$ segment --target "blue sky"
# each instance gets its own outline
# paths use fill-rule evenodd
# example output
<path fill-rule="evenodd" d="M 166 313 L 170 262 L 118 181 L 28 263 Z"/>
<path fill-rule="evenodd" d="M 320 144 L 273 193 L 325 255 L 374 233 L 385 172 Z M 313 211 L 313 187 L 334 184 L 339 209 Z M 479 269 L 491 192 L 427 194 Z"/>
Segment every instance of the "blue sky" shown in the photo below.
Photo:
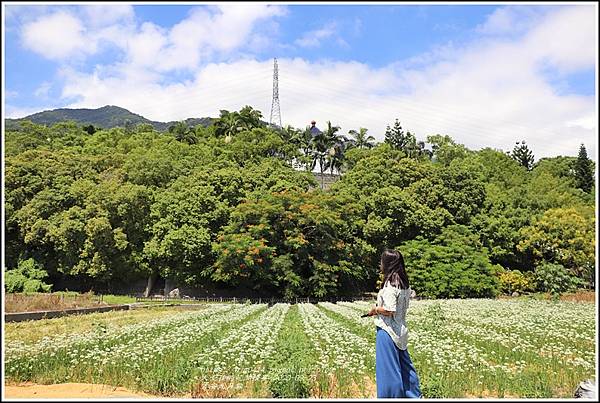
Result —
<path fill-rule="evenodd" d="M 272 87 L 272 58 L 278 57 L 280 68 L 280 93 L 283 123 L 303 127 L 313 118 L 323 127 L 327 119 L 347 130 L 365 126 L 380 141 L 387 126 L 397 118 L 419 138 L 438 133 L 447 134 L 471 148 L 491 147 L 509 150 L 521 139 L 532 145 L 535 156 L 576 155 L 580 143 L 585 142 L 589 154 L 595 156 L 597 123 L 595 100 L 597 10 L 595 5 L 426 5 L 370 5 L 364 4 L 300 5 L 286 4 L 132 5 L 127 3 L 80 5 L 3 5 L 5 18 L 4 101 L 5 117 L 20 117 L 37 111 L 62 107 L 99 107 L 107 104 L 118 105 L 149 118 L 164 121 L 203 116 L 217 116 L 219 109 L 238 109 L 249 103 L 269 117 Z"/>

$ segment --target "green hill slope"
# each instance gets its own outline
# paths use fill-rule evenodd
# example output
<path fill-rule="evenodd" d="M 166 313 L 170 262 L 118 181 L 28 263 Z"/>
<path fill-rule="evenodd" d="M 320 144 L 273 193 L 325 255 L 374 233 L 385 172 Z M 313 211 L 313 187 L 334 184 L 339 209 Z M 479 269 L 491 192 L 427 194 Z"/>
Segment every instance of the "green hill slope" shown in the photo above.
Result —
<path fill-rule="evenodd" d="M 106 129 L 116 127 L 122 127 L 128 124 L 136 125 L 145 123 L 150 124 L 157 130 L 162 132 L 168 130 L 169 126 L 173 125 L 177 121 L 165 122 L 152 121 L 140 115 L 133 113 L 126 109 L 116 106 L 109 105 L 95 109 L 73 109 L 63 108 L 36 113 L 19 119 L 5 119 L 6 129 L 17 129 L 20 121 L 29 120 L 35 123 L 50 126 L 58 122 L 71 120 L 83 124 L 89 124 Z M 211 118 L 206 117 L 204 118 L 189 118 L 183 121 L 189 126 L 194 126 L 199 125 L 207 126 L 212 122 Z"/>

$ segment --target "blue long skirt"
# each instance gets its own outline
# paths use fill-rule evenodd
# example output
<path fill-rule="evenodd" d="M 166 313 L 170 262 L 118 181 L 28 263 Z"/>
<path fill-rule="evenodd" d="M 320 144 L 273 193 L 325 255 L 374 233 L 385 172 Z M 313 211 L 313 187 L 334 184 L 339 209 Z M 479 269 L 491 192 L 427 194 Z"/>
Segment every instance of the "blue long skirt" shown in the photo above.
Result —
<path fill-rule="evenodd" d="M 409 355 L 408 350 L 402 350 L 397 347 L 387 332 L 381 328 L 377 326 L 376 341 L 376 372 L 377 398 L 422 398 L 421 394 L 418 375 Z"/>

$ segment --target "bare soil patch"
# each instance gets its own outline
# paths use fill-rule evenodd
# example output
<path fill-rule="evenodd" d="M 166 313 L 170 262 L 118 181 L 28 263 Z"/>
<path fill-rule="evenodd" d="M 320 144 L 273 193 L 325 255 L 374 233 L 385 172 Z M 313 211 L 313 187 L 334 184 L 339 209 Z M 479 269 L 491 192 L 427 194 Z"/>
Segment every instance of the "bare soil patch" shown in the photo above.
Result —
<path fill-rule="evenodd" d="M 492 391 L 485 389 L 478 393 L 479 394 L 473 393 L 467 393 L 466 392 L 465 397 L 470 399 L 481 398 L 485 399 L 488 398 L 492 399 L 501 398 L 508 398 L 510 399 L 515 398 L 519 398 L 518 396 L 506 393 L 501 397 L 499 395 L 497 391 Z"/>
<path fill-rule="evenodd" d="M 137 398 L 156 398 L 156 396 L 151 395 L 140 392 L 134 392 L 122 387 L 117 387 L 109 385 L 81 383 L 70 383 L 47 385 L 42 385 L 30 383 L 5 385 L 4 392 L 6 398 L 41 399 L 46 398 L 50 399 L 73 398 L 120 398 L 124 397 Z"/>
<path fill-rule="evenodd" d="M 596 295 L 594 291 L 583 290 L 579 290 L 575 292 L 561 294 L 558 298 L 561 301 L 581 302 L 588 303 L 595 303 Z M 556 297 L 549 293 L 537 293 L 532 295 L 527 294 L 519 296 L 514 297 L 509 295 L 501 295 L 497 297 L 497 299 L 504 300 L 523 299 L 535 297 L 536 299 L 547 300 L 552 300 Z"/>
<path fill-rule="evenodd" d="M 578 291 L 574 293 L 569 293 L 561 295 L 560 299 L 563 301 L 587 302 L 595 302 L 595 292 L 593 291 Z"/>
<path fill-rule="evenodd" d="M 59 310 L 77 308 L 86 308 L 106 306 L 104 302 L 99 300 L 99 297 L 91 293 L 73 295 L 65 294 L 47 294 L 41 293 L 37 294 L 15 293 L 7 293 L 5 296 L 5 302 L 4 309 L 6 313 L 25 312 L 31 312 L 49 310 Z"/>

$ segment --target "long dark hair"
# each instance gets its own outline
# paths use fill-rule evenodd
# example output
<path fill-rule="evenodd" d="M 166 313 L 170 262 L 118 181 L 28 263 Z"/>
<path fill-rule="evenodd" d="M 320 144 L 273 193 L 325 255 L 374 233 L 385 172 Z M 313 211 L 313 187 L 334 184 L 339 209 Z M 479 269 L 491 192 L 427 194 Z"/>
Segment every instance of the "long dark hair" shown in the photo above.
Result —
<path fill-rule="evenodd" d="M 382 287 L 384 287 L 389 280 L 390 285 L 398 288 L 405 289 L 409 289 L 409 281 L 406 273 L 404 260 L 402 255 L 398 250 L 385 249 L 381 256 L 381 263 L 383 270 L 384 278 Z"/>

